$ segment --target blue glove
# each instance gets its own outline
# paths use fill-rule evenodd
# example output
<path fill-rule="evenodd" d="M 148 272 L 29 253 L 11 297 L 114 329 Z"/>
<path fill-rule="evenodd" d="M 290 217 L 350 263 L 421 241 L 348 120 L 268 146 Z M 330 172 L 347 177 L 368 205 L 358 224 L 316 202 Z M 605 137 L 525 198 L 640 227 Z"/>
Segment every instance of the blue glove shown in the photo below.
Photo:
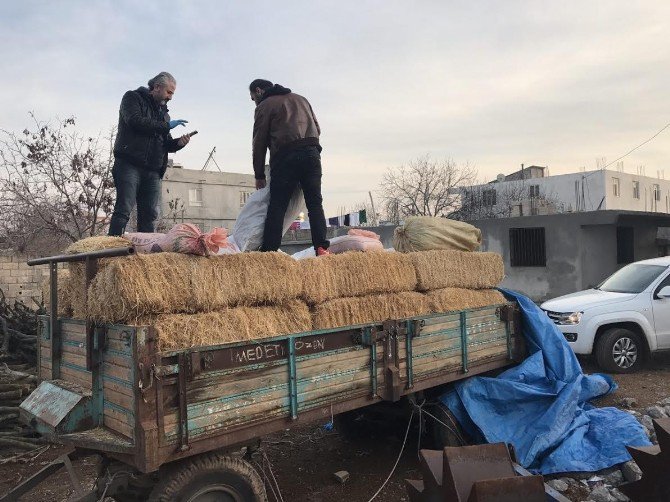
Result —
<path fill-rule="evenodd" d="M 169 121 L 169 128 L 172 129 L 179 125 L 184 126 L 189 121 L 181 119 L 176 119 L 178 120 L 173 120 Z"/>

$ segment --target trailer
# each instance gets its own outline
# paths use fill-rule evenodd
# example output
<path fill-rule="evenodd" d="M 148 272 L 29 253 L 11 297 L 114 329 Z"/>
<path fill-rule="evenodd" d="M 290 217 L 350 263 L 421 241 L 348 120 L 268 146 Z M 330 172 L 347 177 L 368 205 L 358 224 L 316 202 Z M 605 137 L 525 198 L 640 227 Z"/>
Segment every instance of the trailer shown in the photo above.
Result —
<path fill-rule="evenodd" d="M 250 463 L 234 452 L 255 450 L 263 436 L 304 423 L 328 420 L 335 415 L 381 403 L 397 403 L 443 392 L 446 385 L 471 376 L 502 369 L 521 361 L 525 355 L 518 308 L 512 303 L 480 308 L 265 338 L 261 332 L 256 340 L 159 352 L 156 330 L 150 325 L 95 324 L 89 320 L 57 318 L 57 264 L 63 262 L 86 262 L 87 282 L 95 275 L 98 259 L 133 254 L 133 247 L 32 260 L 29 265 L 49 264 L 51 280 L 50 315 L 39 317 L 38 348 L 39 387 L 21 404 L 21 419 L 49 439 L 73 447 L 73 455 L 95 452 L 104 456 L 105 466 L 94 492 L 86 493 L 78 486 L 69 456 L 59 459 L 14 489 L 1 500 L 15 500 L 60 467 L 69 469 L 78 500 L 98 500 L 102 492 L 122 500 L 209 500 L 207 496 L 220 496 L 222 500 L 266 500 L 263 482 Z"/>

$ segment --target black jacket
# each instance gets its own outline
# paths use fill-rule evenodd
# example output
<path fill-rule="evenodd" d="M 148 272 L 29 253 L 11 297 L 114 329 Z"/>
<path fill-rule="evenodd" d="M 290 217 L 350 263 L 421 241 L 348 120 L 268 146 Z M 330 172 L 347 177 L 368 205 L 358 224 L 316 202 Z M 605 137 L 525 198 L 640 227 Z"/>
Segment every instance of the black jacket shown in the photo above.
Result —
<path fill-rule="evenodd" d="M 125 160 L 135 166 L 159 172 L 161 179 L 166 171 L 168 152 L 175 152 L 183 148 L 177 145 L 178 140 L 172 138 L 169 132 L 169 116 L 167 106 L 157 104 L 146 87 L 141 87 L 136 90 L 126 92 L 121 101 L 117 134 L 114 147 L 115 158 Z"/>

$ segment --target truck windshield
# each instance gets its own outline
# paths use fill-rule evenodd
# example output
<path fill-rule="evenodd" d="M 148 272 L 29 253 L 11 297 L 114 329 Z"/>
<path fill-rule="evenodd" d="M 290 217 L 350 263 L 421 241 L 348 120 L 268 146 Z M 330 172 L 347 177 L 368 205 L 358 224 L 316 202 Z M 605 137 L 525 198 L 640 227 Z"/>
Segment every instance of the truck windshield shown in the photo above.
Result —
<path fill-rule="evenodd" d="M 646 289 L 667 267 L 665 266 L 638 264 L 631 264 L 621 269 L 605 280 L 597 289 L 608 292 L 629 293 L 639 293 Z"/>

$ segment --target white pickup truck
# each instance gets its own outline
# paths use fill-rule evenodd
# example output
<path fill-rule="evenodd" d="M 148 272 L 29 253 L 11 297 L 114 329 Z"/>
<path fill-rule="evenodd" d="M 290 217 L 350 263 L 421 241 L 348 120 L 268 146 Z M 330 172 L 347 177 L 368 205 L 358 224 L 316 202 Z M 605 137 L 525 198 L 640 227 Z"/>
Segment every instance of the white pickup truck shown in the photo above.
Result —
<path fill-rule="evenodd" d="M 635 371 L 643 364 L 646 357 L 654 351 L 670 350 L 670 256 L 632 263 L 619 270 L 595 288 L 563 296 L 544 302 L 541 307 L 557 326 L 576 354 L 594 354 L 599 366 L 609 372 L 627 373 Z"/>

